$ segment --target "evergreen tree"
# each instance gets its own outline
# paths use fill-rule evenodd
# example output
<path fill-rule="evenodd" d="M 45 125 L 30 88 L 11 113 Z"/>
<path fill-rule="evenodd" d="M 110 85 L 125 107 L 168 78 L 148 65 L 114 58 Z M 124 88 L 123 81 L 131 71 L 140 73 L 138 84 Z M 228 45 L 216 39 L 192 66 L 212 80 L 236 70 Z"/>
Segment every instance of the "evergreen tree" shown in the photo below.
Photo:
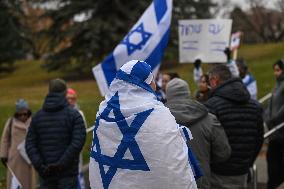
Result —
<path fill-rule="evenodd" d="M 52 38 L 52 44 L 50 48 L 50 55 L 47 59 L 45 66 L 48 70 L 53 70 L 62 69 L 66 71 L 75 71 L 80 74 L 83 73 L 90 73 L 91 67 L 103 59 L 119 42 L 129 30 L 150 3 L 150 0 L 146 1 L 111 0 L 86 0 L 82 1 L 74 0 L 63 0 L 57 2 L 57 8 L 52 10 L 47 10 L 45 16 L 52 18 L 53 24 L 47 31 Z M 41 1 L 45 3 L 49 1 Z"/>
<path fill-rule="evenodd" d="M 0 4 L 0 72 L 11 71 L 13 67 L 13 62 L 18 59 L 20 59 L 24 57 L 26 53 L 28 48 L 27 41 L 24 36 L 23 32 L 23 28 L 20 23 L 19 18 L 19 14 L 20 16 L 21 12 L 18 6 L 12 0 L 8 2 L 4 1 L 1 1 Z"/>
<path fill-rule="evenodd" d="M 75 71 L 78 73 L 90 73 L 91 67 L 95 64 L 103 60 L 106 55 L 111 52 L 116 45 L 122 40 L 125 35 L 153 0 L 134 1 L 124 0 L 60 0 L 54 1 L 51 3 L 57 5 L 55 9 L 49 10 L 44 15 L 53 19 L 53 25 L 47 31 L 52 38 L 52 44 L 50 48 L 50 55 L 47 59 L 45 66 L 48 70 L 54 70 L 61 69 L 69 71 Z M 171 45 L 177 45 L 177 19 L 204 18 L 211 18 L 211 14 L 210 9 L 217 5 L 208 0 L 179 0 L 174 2 L 173 20 L 172 25 Z M 47 3 L 52 1 L 46 0 L 42 0 L 41 3 Z M 36 0 L 30 0 L 32 3 Z"/>

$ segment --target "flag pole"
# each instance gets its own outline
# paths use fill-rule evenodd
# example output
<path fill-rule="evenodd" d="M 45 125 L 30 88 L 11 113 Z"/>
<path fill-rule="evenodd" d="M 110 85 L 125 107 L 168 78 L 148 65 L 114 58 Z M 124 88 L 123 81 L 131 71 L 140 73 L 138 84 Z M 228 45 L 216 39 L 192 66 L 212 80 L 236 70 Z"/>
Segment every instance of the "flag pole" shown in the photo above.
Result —
<path fill-rule="evenodd" d="M 11 168 L 9 167 L 9 165 L 7 164 L 7 167 L 10 172 L 12 176 L 12 177 L 15 177 L 18 182 L 18 184 L 19 184 L 20 188 L 22 188 L 22 184 L 19 182 L 18 178 L 15 175 Z M 13 184 L 11 183 L 11 184 Z M 12 182 L 12 181 L 11 181 Z"/>
<path fill-rule="evenodd" d="M 238 48 L 236 48 L 233 52 L 233 60 L 237 60 L 238 52 Z"/>

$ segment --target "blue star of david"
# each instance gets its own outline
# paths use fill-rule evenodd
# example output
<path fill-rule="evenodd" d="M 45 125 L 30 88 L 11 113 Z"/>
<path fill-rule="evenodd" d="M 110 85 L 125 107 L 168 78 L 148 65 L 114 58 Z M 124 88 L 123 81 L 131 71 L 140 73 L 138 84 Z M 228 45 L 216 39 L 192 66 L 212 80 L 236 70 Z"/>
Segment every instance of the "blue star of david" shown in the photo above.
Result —
<path fill-rule="evenodd" d="M 129 126 L 120 110 L 119 97 L 117 92 L 112 98 L 108 101 L 107 106 L 101 114 L 97 117 L 94 132 L 91 156 L 98 162 L 102 181 L 104 189 L 108 189 L 112 179 L 116 173 L 118 168 L 123 169 L 133 170 L 150 171 L 150 170 L 145 160 L 135 139 L 135 137 L 144 122 L 154 109 L 150 109 L 136 114 L 136 116 L 130 126 Z M 96 132 L 99 126 L 100 118 L 110 122 L 116 122 L 123 136 L 122 140 L 118 147 L 116 152 L 113 157 L 108 156 L 101 154 L 100 142 Z M 123 158 L 128 148 L 134 160 L 125 159 Z M 109 115 L 112 110 L 113 112 L 114 118 L 110 118 Z M 109 170 L 105 171 L 104 166 L 109 166 Z"/>
<path fill-rule="evenodd" d="M 152 35 L 151 33 L 144 30 L 144 26 L 142 22 L 137 28 L 129 32 L 127 36 L 125 37 L 121 43 L 122 44 L 126 45 L 128 54 L 129 56 L 134 52 L 137 50 L 141 50 L 143 47 L 147 42 Z M 141 35 L 142 40 L 138 43 L 137 44 L 131 43 L 130 38 L 134 33 L 137 33 Z"/>

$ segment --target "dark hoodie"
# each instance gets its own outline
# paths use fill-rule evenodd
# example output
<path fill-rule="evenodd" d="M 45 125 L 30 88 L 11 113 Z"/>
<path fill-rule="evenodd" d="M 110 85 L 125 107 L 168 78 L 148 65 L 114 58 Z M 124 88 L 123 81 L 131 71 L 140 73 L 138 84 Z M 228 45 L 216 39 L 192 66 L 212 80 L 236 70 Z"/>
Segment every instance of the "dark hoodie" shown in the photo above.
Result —
<path fill-rule="evenodd" d="M 167 97 L 167 101 L 166 105 L 174 116 L 178 124 L 186 126 L 191 130 L 194 139 L 190 141 L 190 145 L 201 165 L 204 175 L 202 178 L 197 180 L 197 184 L 199 189 L 210 189 L 210 163 L 217 163 L 225 161 L 230 157 L 231 150 L 225 133 L 223 129 L 218 121 L 215 116 L 209 113 L 208 112 L 205 106 L 196 101 L 191 99 L 189 95 L 189 90 L 188 86 L 186 82 L 177 78 L 170 81 L 167 86 L 166 93 Z"/>
<path fill-rule="evenodd" d="M 263 127 L 262 110 L 260 106 L 256 101 L 252 100 L 246 88 L 240 79 L 235 78 L 225 82 L 212 91 L 211 96 L 205 104 L 207 106 L 211 113 L 215 114 L 223 127 L 228 137 L 232 152 L 231 157 L 224 163 L 212 164 L 212 171 L 218 175 L 229 176 L 234 176 L 243 175 L 247 173 L 255 160 L 263 142 Z"/>
<path fill-rule="evenodd" d="M 46 98 L 42 109 L 37 112 L 33 118 L 26 139 L 26 151 L 34 166 L 41 176 L 45 178 L 52 177 L 58 178 L 68 176 L 77 176 L 78 170 L 79 154 L 84 144 L 86 135 L 86 131 L 83 120 L 79 112 L 69 107 L 65 97 L 65 93 L 49 93 Z M 51 164 L 60 167 L 61 170 L 49 174 L 51 175 L 44 175 L 44 169 Z"/>

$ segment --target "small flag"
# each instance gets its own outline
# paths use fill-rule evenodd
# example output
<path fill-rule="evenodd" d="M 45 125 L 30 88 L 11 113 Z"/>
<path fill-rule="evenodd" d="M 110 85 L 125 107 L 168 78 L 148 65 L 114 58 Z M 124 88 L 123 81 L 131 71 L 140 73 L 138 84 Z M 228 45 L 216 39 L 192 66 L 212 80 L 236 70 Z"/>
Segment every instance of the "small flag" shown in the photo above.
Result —
<path fill-rule="evenodd" d="M 108 91 L 109 86 L 115 77 L 117 71 L 122 65 L 131 60 L 137 60 L 146 61 L 152 68 L 152 70 L 157 71 L 164 53 L 165 49 L 167 46 L 170 29 L 171 18 L 172 10 L 172 0 L 154 0 L 146 10 L 137 22 L 132 28 L 129 32 L 124 38 L 106 58 L 99 64 L 93 68 L 93 72 L 102 95 L 105 95 Z"/>
<path fill-rule="evenodd" d="M 82 171 L 81 169 L 78 175 L 78 184 L 77 189 L 85 189 L 86 188 L 85 185 L 84 175 Z"/>
<path fill-rule="evenodd" d="M 10 189 L 22 189 L 22 186 L 12 170 L 8 165 L 7 167 L 11 174 L 11 184 Z"/>
<path fill-rule="evenodd" d="M 232 51 L 238 48 L 239 48 L 240 45 L 242 32 L 238 31 L 240 32 L 233 33 L 231 36 L 230 48 Z"/>

